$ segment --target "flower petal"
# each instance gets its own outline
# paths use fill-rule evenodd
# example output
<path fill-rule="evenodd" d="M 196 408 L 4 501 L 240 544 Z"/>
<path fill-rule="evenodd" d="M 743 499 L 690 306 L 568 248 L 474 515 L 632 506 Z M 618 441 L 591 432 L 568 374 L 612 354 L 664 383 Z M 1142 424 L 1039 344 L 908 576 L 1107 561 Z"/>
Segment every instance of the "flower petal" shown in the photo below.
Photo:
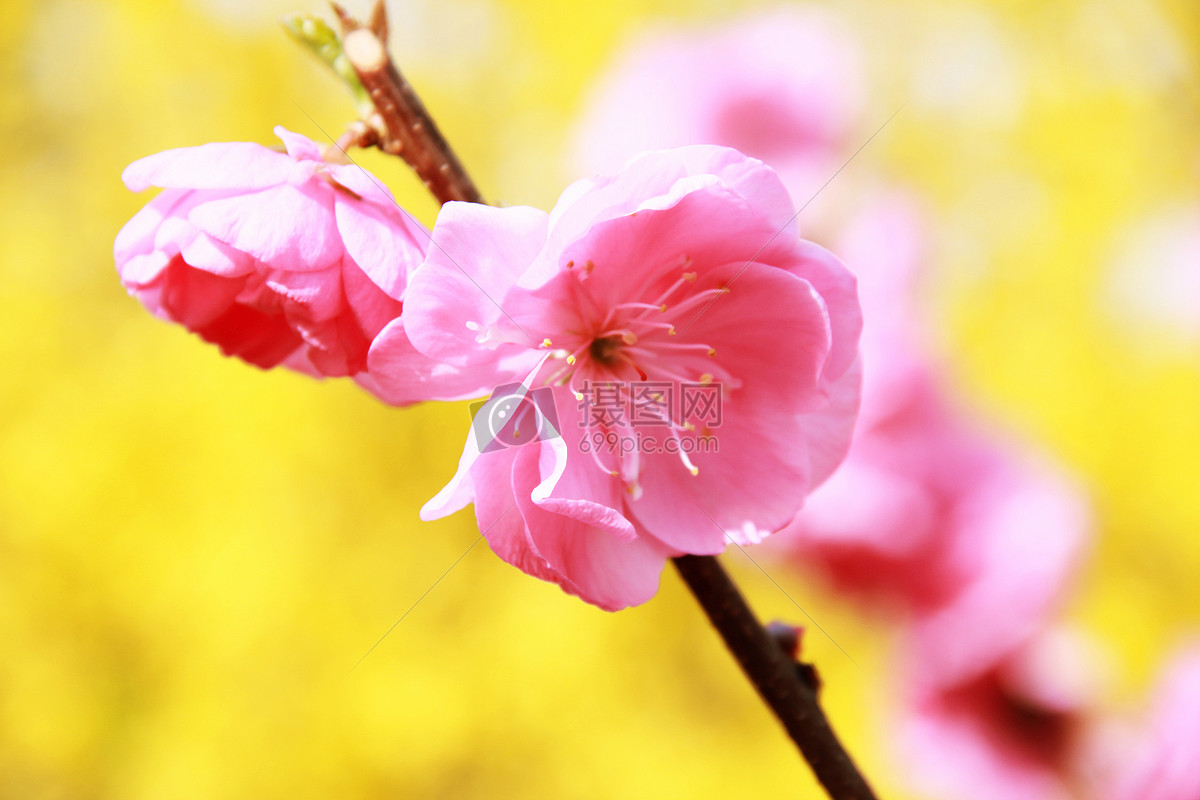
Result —
<path fill-rule="evenodd" d="M 288 154 L 292 158 L 298 160 L 308 160 L 322 162 L 322 154 L 320 148 L 309 138 L 278 125 L 272 130 L 275 134 L 284 144 Z"/>
<path fill-rule="evenodd" d="M 810 285 L 781 270 L 752 263 L 727 295 L 720 297 L 711 312 L 698 319 L 689 335 L 716 348 L 717 364 L 735 366 L 740 386 L 723 391 L 721 423 L 711 429 L 717 452 L 697 451 L 690 456 L 699 473 L 693 476 L 677 454 L 645 452 L 639 479 L 644 492 L 629 504 L 640 525 L 665 544 L 696 555 L 723 551 L 727 535 L 735 541 L 754 540 L 783 527 L 796 515 L 813 483 L 813 461 L 808 414 L 827 402 L 817 388 L 817 377 L 829 344 L 824 307 Z M 851 425 L 846 426 L 842 450 L 848 446 Z"/>
<path fill-rule="evenodd" d="M 664 208 L 673 205 L 689 193 L 714 180 L 755 208 L 769 234 L 795 237 L 794 210 L 791 199 L 779 178 L 770 167 L 733 149 L 708 145 L 693 146 L 644 153 L 634 158 L 618 174 L 576 184 L 567 190 L 553 211 L 550 233 L 550 250 L 557 251 L 579 238 L 598 223 L 635 212 L 640 208 Z M 752 246 L 765 245 L 766 239 Z"/>
<path fill-rule="evenodd" d="M 118 263 L 118 270 L 122 262 L 136 255 L 143 255 L 154 250 L 155 233 L 164 220 L 169 217 L 185 198 L 188 193 L 180 190 L 167 190 L 155 197 L 134 215 L 121 229 L 114 240 L 114 258 Z"/>
<path fill-rule="evenodd" d="M 389 210 L 373 204 L 335 196 L 334 207 L 338 230 L 347 252 L 358 266 L 373 282 L 394 299 L 403 300 L 408 277 L 423 262 L 430 237 L 418 224 L 408 219 L 394 207 Z"/>
<path fill-rule="evenodd" d="M 405 330 L 407 313 L 389 323 L 372 342 L 368 355 L 367 366 L 371 391 L 386 403 L 401 406 L 429 400 L 461 400 L 485 395 L 500 382 L 499 376 L 492 372 L 475 368 L 467 369 L 430 358 L 414 348 Z"/>
<path fill-rule="evenodd" d="M 424 263 L 409 279 L 406 301 L 407 326 L 414 346 L 429 356 L 460 364 L 485 364 L 494 362 L 503 354 L 479 344 L 478 337 L 497 322 L 508 322 L 503 304 L 507 294 L 541 249 L 546 239 L 546 213 L 527 207 L 496 208 L 473 203 L 451 202 L 442 207 L 432 235 L 433 240 Z M 524 346 L 535 346 L 537 342 L 525 341 Z"/>
<path fill-rule="evenodd" d="M 284 183 L 302 181 L 312 174 L 312 167 L 297 162 L 288 156 L 255 143 L 236 142 L 232 143 L 210 143 L 197 146 L 167 150 L 138 160 L 129 165 L 121 175 L 125 184 L 131 191 L 142 191 L 152 186 L 185 189 L 262 189 Z"/>
<path fill-rule="evenodd" d="M 607 530 L 590 525 L 583 519 L 549 511 L 532 500 L 533 490 L 541 481 L 545 468 L 543 455 L 549 447 L 524 446 L 517 449 L 512 478 L 516 502 L 536 552 L 560 578 L 555 581 L 567 591 L 606 610 L 616 610 L 645 602 L 657 592 L 661 572 L 667 558 L 666 549 L 649 540 L 638 539 L 626 540 L 612 536 Z"/>
<path fill-rule="evenodd" d="M 327 191 L 284 185 L 249 194 L 228 197 L 198 204 L 189 214 L 189 220 L 206 233 L 225 244 L 247 253 L 275 269 L 293 272 L 320 270 L 334 266 L 341 258 L 344 250 L 333 221 L 331 188 L 326 186 Z"/>

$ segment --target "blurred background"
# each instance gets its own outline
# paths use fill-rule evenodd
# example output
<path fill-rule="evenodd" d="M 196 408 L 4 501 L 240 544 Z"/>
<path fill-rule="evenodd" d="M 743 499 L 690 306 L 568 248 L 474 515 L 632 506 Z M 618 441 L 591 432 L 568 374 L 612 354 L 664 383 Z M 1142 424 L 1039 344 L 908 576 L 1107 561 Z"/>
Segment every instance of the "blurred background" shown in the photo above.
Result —
<path fill-rule="evenodd" d="M 654 602 L 611 615 L 506 566 L 479 544 L 472 514 L 421 524 L 416 511 L 452 475 L 469 421 L 466 403 L 390 410 L 352 384 L 253 369 L 146 313 L 119 287 L 111 257 L 112 237 L 147 198 L 123 189 L 120 170 L 141 155 L 208 141 L 273 141 L 276 123 L 322 142 L 340 133 L 354 109 L 335 79 L 284 35 L 277 21 L 285 11 L 325 11 L 291 1 L 6 0 L 1 28 L 0 355 L 7 372 L 0 389 L 0 798 L 428 797 L 433 798 L 821 797 L 819 790 L 670 569 Z M 929 221 L 928 327 L 958 391 L 999 434 L 1036 443 L 1088 496 L 1095 534 L 1059 616 L 1093 640 L 1106 713 L 1137 713 L 1165 658 L 1200 627 L 1200 30 L 1200 12 L 1192 0 L 858 1 L 829 5 L 853 37 L 864 65 L 861 122 L 845 139 L 860 144 L 898 112 L 805 214 L 837 216 L 867 176 L 908 187 Z M 650 31 L 718 29 L 766 4 L 653 0 L 567 5 L 510 0 L 391 2 L 393 53 L 489 200 L 549 208 L 576 171 L 580 118 L 614 59 Z M 829 715 L 884 796 L 913 797 L 888 749 L 893 627 L 800 572 L 764 562 L 770 578 L 735 550 L 724 557 L 761 616 L 809 625 L 804 655 L 821 669 Z M 368 152 L 358 160 L 390 184 L 402 204 L 431 226 L 437 209 L 399 162 Z"/>

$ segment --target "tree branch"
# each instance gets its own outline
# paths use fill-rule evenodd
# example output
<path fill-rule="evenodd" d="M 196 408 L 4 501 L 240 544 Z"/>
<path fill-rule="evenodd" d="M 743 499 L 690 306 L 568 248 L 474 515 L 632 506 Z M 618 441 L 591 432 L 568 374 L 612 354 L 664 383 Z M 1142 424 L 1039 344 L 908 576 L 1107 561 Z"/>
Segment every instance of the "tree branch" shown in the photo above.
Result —
<path fill-rule="evenodd" d="M 384 44 L 387 25 L 381 3 L 377 3 L 369 25 L 361 25 L 335 4 L 335 9 L 341 18 L 344 30 L 342 46 L 345 55 L 377 111 L 368 121 L 378 134 L 378 146 L 385 151 L 403 158 L 441 204 L 452 201 L 484 202 L 481 195 L 412 88 L 393 63 Z"/>
<path fill-rule="evenodd" d="M 832 800 L 875 800 L 874 794 L 837 738 L 817 701 L 816 692 L 799 679 L 795 664 L 781 649 L 756 618 L 736 586 L 714 556 L 686 555 L 673 559 L 675 566 L 757 691 L 782 723 Z"/>

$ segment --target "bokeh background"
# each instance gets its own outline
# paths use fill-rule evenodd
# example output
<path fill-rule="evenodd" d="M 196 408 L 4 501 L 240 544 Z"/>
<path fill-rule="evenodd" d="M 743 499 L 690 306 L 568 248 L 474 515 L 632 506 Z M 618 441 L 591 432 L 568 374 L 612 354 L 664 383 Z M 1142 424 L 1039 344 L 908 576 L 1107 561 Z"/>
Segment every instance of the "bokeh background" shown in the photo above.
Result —
<path fill-rule="evenodd" d="M 607 798 L 821 796 L 812 780 L 670 570 L 655 601 L 614 615 L 599 611 L 505 565 L 479 544 L 471 513 L 420 524 L 416 511 L 452 474 L 469 420 L 465 403 L 390 410 L 351 384 L 255 370 L 145 313 L 118 285 L 110 255 L 113 235 L 145 200 L 124 190 L 118 175 L 129 161 L 162 149 L 211 141 L 269 141 L 276 123 L 323 141 L 350 120 L 353 108 L 334 78 L 282 34 L 276 18 L 303 2 L 215 0 L 5 0 L 0 28 L 0 557 L 0 798 Z M 869 69 L 865 138 L 898 107 L 902 111 L 846 170 L 902 182 L 922 197 L 933 221 L 931 324 L 961 392 L 999 429 L 1038 443 L 1088 490 L 1097 534 L 1064 616 L 1100 641 L 1106 704 L 1116 712 L 1138 708 L 1163 658 L 1200 623 L 1200 264 L 1162 248 L 1200 218 L 1200 12 L 1192 0 L 934 1 L 857 0 L 836 6 L 861 40 Z M 505 0 L 418 0 L 392 3 L 393 51 L 489 199 L 549 207 L 572 175 L 567 154 L 589 88 L 624 44 L 648 26 L 715 26 L 762 3 L 646 1 L 575 4 Z M 892 630 L 800 575 L 771 567 L 771 575 L 833 638 L 809 634 L 804 647 L 826 678 L 825 702 L 834 721 L 886 797 L 906 797 L 885 746 Z M 725 558 L 762 616 L 812 624 L 772 581 L 735 551 Z M 436 209 L 400 164 L 371 152 L 361 157 L 427 225 Z"/>

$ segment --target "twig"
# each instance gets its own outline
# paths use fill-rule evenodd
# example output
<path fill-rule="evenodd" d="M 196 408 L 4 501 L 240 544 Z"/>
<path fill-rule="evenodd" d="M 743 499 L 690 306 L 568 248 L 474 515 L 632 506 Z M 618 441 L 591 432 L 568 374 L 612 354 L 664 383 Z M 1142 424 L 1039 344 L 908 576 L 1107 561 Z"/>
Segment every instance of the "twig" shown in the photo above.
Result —
<path fill-rule="evenodd" d="M 378 131 L 380 148 L 404 159 L 441 204 L 454 200 L 483 203 L 481 195 L 412 88 L 393 63 L 384 44 L 387 24 L 382 2 L 377 2 L 369 25 L 359 24 L 335 3 L 334 7 L 341 20 L 345 31 L 342 43 L 344 53 L 374 105 L 376 112 L 368 122 Z"/>
<path fill-rule="evenodd" d="M 673 559 L 675 566 L 757 691 L 781 722 L 809 764 L 819 781 L 833 800 L 875 800 L 875 796 L 832 730 L 818 702 L 814 690 L 799 679 L 795 665 L 758 621 L 735 585 L 715 557 L 686 555 Z"/>

